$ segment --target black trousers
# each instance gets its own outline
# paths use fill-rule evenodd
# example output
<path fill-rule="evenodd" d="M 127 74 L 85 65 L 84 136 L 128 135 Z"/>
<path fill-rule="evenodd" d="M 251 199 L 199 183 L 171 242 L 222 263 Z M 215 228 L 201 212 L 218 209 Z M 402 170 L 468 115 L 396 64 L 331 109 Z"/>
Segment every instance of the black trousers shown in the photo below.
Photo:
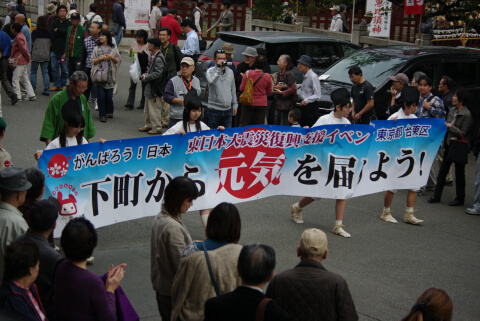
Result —
<path fill-rule="evenodd" d="M 314 102 L 310 103 L 305 106 L 300 106 L 301 118 L 300 124 L 302 127 L 307 126 L 311 127 L 310 128 L 314 125 L 318 118 L 318 116 L 319 102 Z"/>
<path fill-rule="evenodd" d="M 446 177 L 453 162 L 448 161 L 448 155 L 449 149 L 447 145 L 444 152 L 444 157 L 440 167 L 439 173 L 437 177 L 437 183 L 435 187 L 434 197 L 440 199 L 442 194 L 443 189 L 445 185 Z M 455 163 L 455 175 L 456 197 L 457 200 L 463 202 L 465 198 L 465 165 Z"/>
<path fill-rule="evenodd" d="M 0 77 L 2 86 L 7 94 L 10 98 L 13 96 L 13 89 L 11 83 L 11 79 L 10 77 L 10 82 L 7 76 L 7 73 L 9 69 L 8 64 L 8 60 L 5 56 L 0 59 Z"/>

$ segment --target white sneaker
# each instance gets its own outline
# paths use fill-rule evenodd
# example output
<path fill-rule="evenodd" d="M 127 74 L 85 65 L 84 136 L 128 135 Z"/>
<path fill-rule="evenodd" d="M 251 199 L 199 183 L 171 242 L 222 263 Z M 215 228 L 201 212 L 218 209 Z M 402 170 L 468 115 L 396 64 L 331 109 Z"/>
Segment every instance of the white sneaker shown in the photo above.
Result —
<path fill-rule="evenodd" d="M 87 257 L 87 261 L 86 259 L 88 265 L 90 265 L 94 263 L 94 257 L 92 256 L 88 258 Z"/>
<path fill-rule="evenodd" d="M 478 211 L 474 208 L 467 208 L 466 211 L 467 214 L 474 215 L 480 215 L 480 211 Z"/>
<path fill-rule="evenodd" d="M 396 219 L 392 216 L 391 217 L 391 213 L 390 211 L 386 212 L 384 211 L 380 217 L 383 221 L 393 223 L 398 223 Z"/>
<path fill-rule="evenodd" d="M 413 212 L 406 212 L 404 216 L 404 220 L 405 222 L 410 224 L 417 225 L 423 222 L 423 220 L 417 219 L 413 214 Z"/>
<path fill-rule="evenodd" d="M 30 101 L 34 101 L 38 98 L 35 96 L 31 96 L 33 97 L 29 97 L 28 100 Z"/>
<path fill-rule="evenodd" d="M 350 238 L 352 236 L 343 229 L 344 225 L 343 224 L 338 226 L 337 226 L 333 228 L 332 233 L 338 235 L 339 235 L 346 238 Z"/>
<path fill-rule="evenodd" d="M 303 219 L 302 210 L 296 210 L 292 204 L 290 207 L 292 217 L 295 223 L 300 224 L 304 223 Z"/>
<path fill-rule="evenodd" d="M 95 105 L 94 110 L 97 111 L 98 111 L 98 105 L 97 101 L 95 101 Z"/>

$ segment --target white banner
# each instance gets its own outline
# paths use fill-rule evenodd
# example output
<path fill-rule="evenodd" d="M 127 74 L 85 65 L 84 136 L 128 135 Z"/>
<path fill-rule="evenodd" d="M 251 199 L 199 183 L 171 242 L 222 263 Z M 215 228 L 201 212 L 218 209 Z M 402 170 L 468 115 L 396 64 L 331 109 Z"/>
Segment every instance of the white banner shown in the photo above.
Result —
<path fill-rule="evenodd" d="M 150 6 L 151 0 L 125 0 L 125 11 L 126 25 L 128 30 L 138 30 L 143 29 L 148 31 L 148 25 L 150 10 L 151 4 Z"/>
<path fill-rule="evenodd" d="M 376 37 L 384 37 L 389 38 L 390 34 L 391 22 L 391 12 L 392 6 L 390 1 L 386 0 L 367 0 L 366 9 L 367 12 L 370 11 L 373 13 L 373 18 L 369 26 L 369 35 Z"/>

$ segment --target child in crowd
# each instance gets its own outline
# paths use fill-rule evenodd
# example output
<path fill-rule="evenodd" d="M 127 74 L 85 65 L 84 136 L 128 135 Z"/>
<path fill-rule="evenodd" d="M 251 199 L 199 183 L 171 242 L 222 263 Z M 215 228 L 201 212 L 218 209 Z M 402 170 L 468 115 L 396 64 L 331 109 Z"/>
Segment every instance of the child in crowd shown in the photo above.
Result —
<path fill-rule="evenodd" d="M 195 90 L 191 90 L 184 96 L 184 103 L 183 120 L 178 122 L 164 133 L 163 135 L 168 135 L 180 133 L 180 134 L 185 135 L 186 132 L 192 132 L 210 129 L 206 124 L 199 120 L 202 113 L 202 107 L 201 102 Z M 208 217 L 210 212 L 209 209 L 200 210 L 200 216 L 203 224 L 206 228 Z M 222 126 L 218 126 L 217 130 L 223 130 L 226 129 Z"/>
<path fill-rule="evenodd" d="M 300 110 L 296 109 L 292 109 L 288 114 L 288 121 L 291 125 L 291 127 L 301 127 L 299 123 L 299 122 L 301 118 L 301 114 Z"/>

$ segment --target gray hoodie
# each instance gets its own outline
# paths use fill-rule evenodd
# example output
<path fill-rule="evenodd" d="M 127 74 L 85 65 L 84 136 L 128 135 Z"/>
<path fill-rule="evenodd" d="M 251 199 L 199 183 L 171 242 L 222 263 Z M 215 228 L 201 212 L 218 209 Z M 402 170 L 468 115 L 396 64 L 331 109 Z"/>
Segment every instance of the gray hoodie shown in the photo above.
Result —
<path fill-rule="evenodd" d="M 234 76 L 233 72 L 230 68 L 226 67 L 225 70 L 217 66 L 215 66 L 208 69 L 206 75 L 207 80 L 209 88 L 208 107 L 212 109 L 225 111 L 233 107 L 233 109 L 237 109 L 238 105 L 236 95 L 236 89 Z"/>

